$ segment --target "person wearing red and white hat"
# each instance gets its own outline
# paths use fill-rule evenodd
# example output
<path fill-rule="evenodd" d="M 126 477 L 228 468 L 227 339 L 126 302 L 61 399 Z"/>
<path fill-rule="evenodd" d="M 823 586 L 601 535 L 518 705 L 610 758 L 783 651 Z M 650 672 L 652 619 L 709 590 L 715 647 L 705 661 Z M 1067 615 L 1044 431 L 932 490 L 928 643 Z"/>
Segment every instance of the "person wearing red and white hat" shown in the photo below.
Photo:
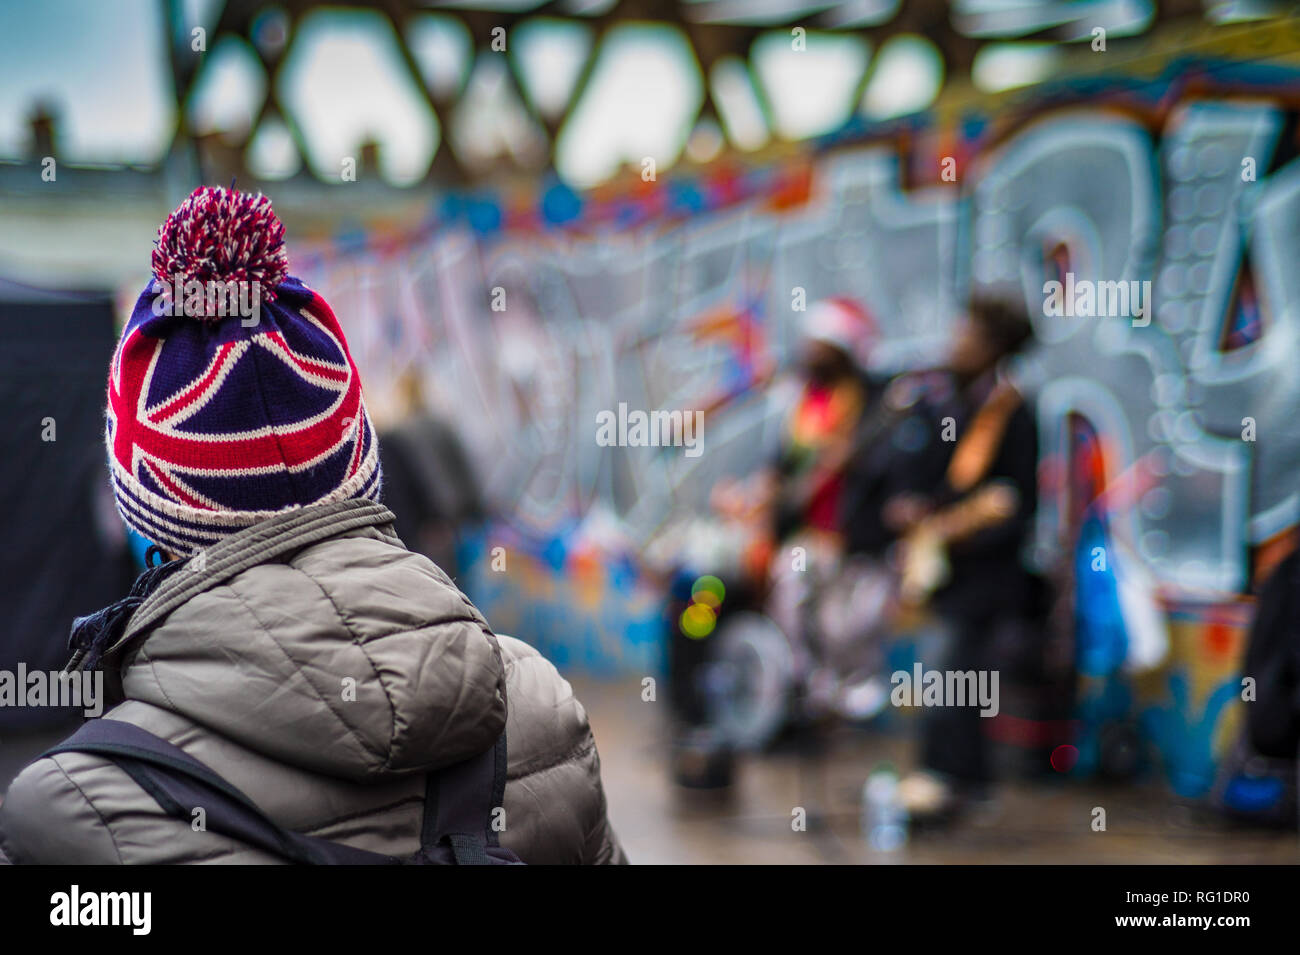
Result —
<path fill-rule="evenodd" d="M 877 323 L 864 307 L 852 299 L 836 297 L 819 300 L 807 311 L 802 330 L 798 393 L 786 423 L 784 439 L 770 478 L 773 545 L 768 570 L 769 595 L 766 609 L 790 639 L 798 662 L 805 671 L 811 664 L 805 628 L 809 599 L 818 582 L 835 575 L 842 555 L 841 510 L 846 468 L 852 454 L 857 428 L 871 397 L 866 370 L 879 335 Z"/>

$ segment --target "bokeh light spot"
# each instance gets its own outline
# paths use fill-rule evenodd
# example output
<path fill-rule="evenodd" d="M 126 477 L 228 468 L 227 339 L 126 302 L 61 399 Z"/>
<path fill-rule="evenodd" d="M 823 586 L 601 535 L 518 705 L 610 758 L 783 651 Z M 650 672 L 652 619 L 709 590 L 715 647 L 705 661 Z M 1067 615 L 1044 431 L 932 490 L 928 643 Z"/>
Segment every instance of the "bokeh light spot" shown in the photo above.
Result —
<path fill-rule="evenodd" d="M 716 624 L 716 616 L 712 608 L 702 603 L 693 603 L 682 612 L 680 619 L 680 626 L 683 634 L 694 639 L 702 639 L 712 633 Z"/>
<path fill-rule="evenodd" d="M 1056 772 L 1063 773 L 1069 772 L 1078 761 L 1078 749 L 1072 745 L 1063 744 L 1056 747 L 1051 754 L 1050 760 L 1052 767 Z"/>
<path fill-rule="evenodd" d="M 722 603 L 725 597 L 725 587 L 723 583 L 718 577 L 711 575 L 703 575 L 693 583 L 691 592 L 693 601 L 699 604 L 703 604 L 716 611 Z"/>

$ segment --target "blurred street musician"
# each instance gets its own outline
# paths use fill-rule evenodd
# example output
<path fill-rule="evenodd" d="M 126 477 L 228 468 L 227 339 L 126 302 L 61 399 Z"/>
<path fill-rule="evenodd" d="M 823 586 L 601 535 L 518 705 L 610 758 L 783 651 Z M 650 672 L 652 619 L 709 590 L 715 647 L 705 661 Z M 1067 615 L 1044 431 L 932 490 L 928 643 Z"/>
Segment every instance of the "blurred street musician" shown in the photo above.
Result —
<path fill-rule="evenodd" d="M 929 492 L 899 493 L 884 504 L 883 523 L 900 537 L 901 599 L 905 605 L 924 606 L 941 622 L 941 646 L 925 666 L 942 671 L 985 671 L 998 668 L 993 646 L 999 627 L 1024 615 L 1032 596 L 1033 579 L 1020 560 L 1036 507 L 1037 434 L 1033 411 L 1006 375 L 1006 360 L 1029 344 L 1033 330 L 1022 310 L 1005 301 L 979 300 L 972 303 L 950 352 L 946 376 L 926 375 L 913 420 L 922 422 L 929 433 L 916 442 L 915 473 L 943 475 Z M 915 819 L 948 817 L 971 799 L 984 798 L 992 781 L 989 746 L 978 706 L 971 699 L 961 706 L 945 699 L 945 705 L 925 708 L 921 717 L 921 769 L 901 781 L 900 796 Z"/>

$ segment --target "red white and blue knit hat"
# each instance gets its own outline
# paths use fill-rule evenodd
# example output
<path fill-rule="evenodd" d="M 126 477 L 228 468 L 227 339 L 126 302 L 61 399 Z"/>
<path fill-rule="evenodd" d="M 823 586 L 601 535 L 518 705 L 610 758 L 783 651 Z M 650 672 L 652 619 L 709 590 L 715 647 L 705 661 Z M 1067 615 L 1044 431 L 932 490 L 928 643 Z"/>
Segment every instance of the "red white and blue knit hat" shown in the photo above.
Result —
<path fill-rule="evenodd" d="M 160 227 L 153 258 L 154 279 L 139 298 L 114 354 L 109 376 L 106 441 L 116 502 L 124 521 L 147 539 L 178 556 L 188 554 L 277 513 L 302 506 L 354 498 L 378 499 L 381 478 L 377 442 L 363 402 L 360 380 L 339 323 L 322 297 L 288 274 L 282 227 L 266 197 L 206 186 L 193 192 Z"/>

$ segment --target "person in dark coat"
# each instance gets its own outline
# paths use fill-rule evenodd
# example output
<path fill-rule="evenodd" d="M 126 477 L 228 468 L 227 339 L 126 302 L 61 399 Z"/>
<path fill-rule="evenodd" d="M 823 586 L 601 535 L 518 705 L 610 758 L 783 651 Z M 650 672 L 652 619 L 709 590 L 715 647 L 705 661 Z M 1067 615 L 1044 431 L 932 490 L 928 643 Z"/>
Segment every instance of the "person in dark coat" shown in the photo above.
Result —
<path fill-rule="evenodd" d="M 902 590 L 905 601 L 926 605 L 941 623 L 942 650 L 926 667 L 944 672 L 996 670 L 992 639 L 1003 622 L 1023 617 L 1033 596 L 1033 577 L 1021 561 L 1036 509 L 1037 429 L 1033 412 L 1005 374 L 1005 361 L 1031 341 L 1031 325 L 1022 311 L 1004 301 L 973 302 L 949 357 L 949 387 L 928 389 L 921 418 L 930 430 L 915 466 L 922 482 L 941 474 L 930 493 L 900 495 L 887 503 L 885 521 L 902 532 Z M 980 705 L 946 703 L 922 709 L 921 771 L 905 779 L 899 789 L 904 802 L 917 817 L 947 812 L 968 796 L 982 795 L 993 779 Z"/>
<path fill-rule="evenodd" d="M 457 547 L 461 530 L 485 520 L 488 511 L 480 493 L 480 480 L 452 423 L 437 413 L 426 402 L 418 375 L 410 370 L 398 381 L 406 412 L 402 420 L 380 436 L 380 457 L 384 480 L 384 503 L 395 513 L 397 534 L 411 550 L 424 554 L 455 580 L 459 575 Z"/>

